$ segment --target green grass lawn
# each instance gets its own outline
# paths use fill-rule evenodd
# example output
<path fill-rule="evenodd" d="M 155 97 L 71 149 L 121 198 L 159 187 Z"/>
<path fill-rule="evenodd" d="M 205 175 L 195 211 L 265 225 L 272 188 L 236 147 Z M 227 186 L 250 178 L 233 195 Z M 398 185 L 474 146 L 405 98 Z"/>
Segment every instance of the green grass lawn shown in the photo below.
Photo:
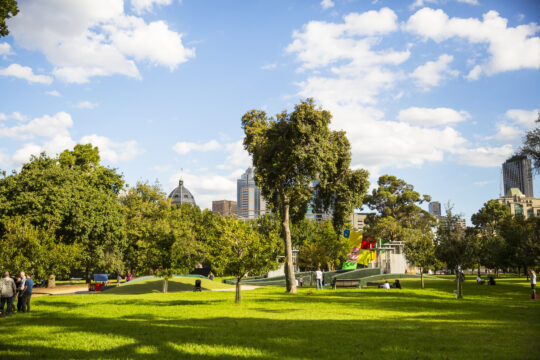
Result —
<path fill-rule="evenodd" d="M 83 359 L 87 358 L 156 359 L 226 359 L 247 358 L 270 359 L 540 359 L 540 304 L 531 300 L 529 285 L 522 279 L 503 279 L 495 287 L 479 286 L 468 280 L 464 285 L 464 300 L 455 300 L 453 293 L 455 285 L 452 281 L 426 280 L 427 289 L 421 291 L 418 280 L 403 280 L 404 290 L 358 289 L 325 290 L 301 289 L 299 295 L 286 295 L 281 287 L 269 287 L 243 292 L 243 304 L 234 304 L 234 292 L 181 292 L 165 294 L 155 293 L 135 295 L 106 293 L 94 295 L 49 296 L 32 299 L 32 313 L 0 319 L 0 359 Z"/>

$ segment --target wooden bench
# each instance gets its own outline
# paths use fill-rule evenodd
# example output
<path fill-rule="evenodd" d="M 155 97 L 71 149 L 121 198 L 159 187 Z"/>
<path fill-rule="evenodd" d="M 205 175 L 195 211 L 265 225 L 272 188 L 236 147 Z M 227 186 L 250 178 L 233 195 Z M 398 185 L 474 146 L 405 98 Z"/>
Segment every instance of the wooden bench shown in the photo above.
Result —
<path fill-rule="evenodd" d="M 343 279 L 334 279 L 333 282 L 333 288 L 335 289 L 338 287 L 354 287 L 358 288 L 359 286 L 359 280 Z"/>

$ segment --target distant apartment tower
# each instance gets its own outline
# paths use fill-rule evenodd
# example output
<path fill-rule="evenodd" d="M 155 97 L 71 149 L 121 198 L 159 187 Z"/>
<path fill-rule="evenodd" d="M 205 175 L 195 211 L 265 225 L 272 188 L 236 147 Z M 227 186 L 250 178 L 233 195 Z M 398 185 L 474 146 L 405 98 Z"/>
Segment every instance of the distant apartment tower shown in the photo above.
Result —
<path fill-rule="evenodd" d="M 440 217 L 441 215 L 441 206 L 440 202 L 436 201 L 429 203 L 429 213 Z"/>
<path fill-rule="evenodd" d="M 261 191 L 255 184 L 254 171 L 250 166 L 246 171 L 237 181 L 237 213 L 239 218 L 244 220 L 257 218 L 266 213 L 266 204 L 262 196 Z"/>
<path fill-rule="evenodd" d="M 219 214 L 223 216 L 237 215 L 237 202 L 235 201 L 224 200 L 221 200 L 217 201 L 212 201 L 212 212 L 215 214 Z"/>
<path fill-rule="evenodd" d="M 505 195 L 513 188 L 518 188 L 525 196 L 530 198 L 534 197 L 533 190 L 533 182 L 531 160 L 524 156 L 514 156 L 506 161 L 503 165 L 503 169 L 504 195 Z"/>

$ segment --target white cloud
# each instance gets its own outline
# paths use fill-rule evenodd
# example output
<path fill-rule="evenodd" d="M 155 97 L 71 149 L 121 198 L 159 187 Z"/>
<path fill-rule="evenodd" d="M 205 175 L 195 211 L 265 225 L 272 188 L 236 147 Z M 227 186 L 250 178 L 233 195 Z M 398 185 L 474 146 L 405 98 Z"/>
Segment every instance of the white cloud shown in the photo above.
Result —
<path fill-rule="evenodd" d="M 67 113 L 63 112 L 59 112 L 52 116 L 46 115 L 39 118 L 35 118 L 26 124 L 7 127 L 0 127 L 0 136 L 23 139 L 30 139 L 35 136 L 46 137 L 65 136 L 69 136 L 69 129 L 74 125 L 71 116 Z"/>
<path fill-rule="evenodd" d="M 518 145 L 525 133 L 527 131 L 535 127 L 538 116 L 539 110 L 510 109 L 505 114 L 507 120 L 497 123 L 497 133 L 492 137 L 500 141 L 510 142 L 516 145 Z"/>
<path fill-rule="evenodd" d="M 144 12 L 151 12 L 153 9 L 154 5 L 161 6 L 166 6 L 171 4 L 173 0 L 131 0 L 132 10 L 138 14 L 142 14 Z"/>
<path fill-rule="evenodd" d="M 506 116 L 511 119 L 517 124 L 522 126 L 527 129 L 533 128 L 535 125 L 539 115 L 540 109 L 531 110 L 511 109 L 506 112 Z"/>
<path fill-rule="evenodd" d="M 473 5 L 479 5 L 479 4 L 478 0 L 456 0 L 459 2 L 468 4 Z"/>
<path fill-rule="evenodd" d="M 244 170 L 252 165 L 252 160 L 248 152 L 244 149 L 243 144 L 243 139 L 235 142 L 227 144 L 225 149 L 228 154 L 223 164 L 217 166 L 219 169 L 232 170 L 237 170 L 242 169 Z"/>
<path fill-rule="evenodd" d="M 14 119 L 20 121 L 26 121 L 27 119 L 27 117 L 18 112 L 13 112 L 9 115 L 7 115 L 3 113 L 0 113 L 0 121 L 4 121 L 10 119 Z M 1 126 L 0 128 L 1 130 Z"/>
<path fill-rule="evenodd" d="M 458 112 L 451 109 L 417 109 L 414 115 L 414 109 L 402 113 L 403 121 L 389 121 L 385 119 L 384 112 L 376 107 L 377 102 L 384 97 L 383 92 L 390 92 L 396 82 L 406 78 L 401 72 L 392 68 L 405 62 L 411 56 L 408 48 L 404 51 L 395 51 L 391 49 L 375 50 L 380 44 L 377 36 L 397 30 L 397 17 L 393 11 L 385 8 L 378 11 L 371 11 L 361 14 L 350 14 L 344 17 L 344 23 L 311 22 L 304 26 L 302 32 L 294 31 L 293 40 L 286 50 L 296 54 L 300 63 L 299 71 L 313 72 L 298 84 L 301 97 L 315 97 L 322 106 L 333 114 L 332 129 L 346 131 L 352 147 L 352 165 L 369 169 L 372 175 L 378 173 L 382 168 L 393 167 L 419 166 L 427 162 L 441 162 L 446 154 L 453 154 L 467 145 L 467 141 L 459 132 L 447 125 L 452 124 L 469 116 L 466 112 Z M 397 93 L 388 97 L 402 96 Z M 435 125 L 440 127 L 430 128 Z"/>
<path fill-rule="evenodd" d="M 74 83 L 83 83 L 95 76 L 105 76 L 119 74 L 140 79 L 140 74 L 135 61 L 146 61 L 152 64 L 165 66 L 172 69 L 194 56 L 194 50 L 183 46 L 182 35 L 170 29 L 164 21 L 158 21 L 147 23 L 140 17 L 125 15 L 123 0 L 44 0 L 35 2 L 21 2 L 19 15 L 10 20 L 10 30 L 18 45 L 28 49 L 41 51 L 55 67 L 53 74 L 61 80 Z"/>
<path fill-rule="evenodd" d="M 263 70 L 272 70 L 276 68 L 277 66 L 277 64 L 276 63 L 272 63 L 270 64 L 264 65 L 260 68 Z"/>
<path fill-rule="evenodd" d="M 416 1 L 409 6 L 409 10 L 414 10 L 415 8 L 422 7 L 426 4 L 424 3 L 431 3 L 435 4 L 439 1 L 435 0 L 414 0 Z"/>
<path fill-rule="evenodd" d="M 93 109 L 97 107 L 98 105 L 98 103 L 94 103 L 89 101 L 80 101 L 76 106 L 77 108 L 86 109 Z"/>
<path fill-rule="evenodd" d="M 474 18 L 450 18 L 442 9 L 435 10 L 428 8 L 423 8 L 410 17 L 404 27 L 405 30 L 415 33 L 425 38 L 440 42 L 456 37 L 467 39 L 470 43 L 481 44 L 488 44 L 488 52 L 491 56 L 482 64 L 475 67 L 468 75 L 468 79 L 477 79 L 481 74 L 490 75 L 506 71 L 525 69 L 540 69 L 540 37 L 534 36 L 540 28 L 534 23 L 512 27 L 507 26 L 508 20 L 499 16 L 497 12 L 492 10 L 484 14 L 482 20 Z"/>
<path fill-rule="evenodd" d="M 453 60 L 453 56 L 447 54 L 443 54 L 435 61 L 428 61 L 423 65 L 419 66 L 411 73 L 411 77 L 417 80 L 417 85 L 426 88 L 439 85 L 441 81 L 450 77 L 456 77 L 460 72 L 450 69 L 449 65 Z"/>
<path fill-rule="evenodd" d="M 321 7 L 326 10 L 327 9 L 331 8 L 335 6 L 334 2 L 331 0 L 322 0 L 320 3 Z"/>
<path fill-rule="evenodd" d="M 116 142 L 106 137 L 94 134 L 92 135 L 84 136 L 80 141 L 81 144 L 91 143 L 94 146 L 98 147 L 101 158 L 112 163 L 116 163 L 130 160 L 143 153 L 143 149 L 141 149 L 136 141 Z"/>
<path fill-rule="evenodd" d="M 47 94 L 51 96 L 57 97 L 61 97 L 62 96 L 57 90 L 53 90 L 51 91 L 46 91 L 46 95 Z"/>
<path fill-rule="evenodd" d="M 5 56 L 13 54 L 11 47 L 9 43 L 0 43 L 0 56 Z"/>
<path fill-rule="evenodd" d="M 482 147 L 467 149 L 463 149 L 458 152 L 460 157 L 459 162 L 466 165 L 480 167 L 499 167 L 514 151 L 512 145 L 507 144 L 499 147 Z"/>
<path fill-rule="evenodd" d="M 386 51 L 378 53 L 372 51 L 371 46 L 377 43 L 374 39 L 357 38 L 361 36 L 372 36 L 390 33 L 397 29 L 397 16 L 390 8 L 384 8 L 379 11 L 369 11 L 361 14 L 353 13 L 344 16 L 344 22 L 339 24 L 320 21 L 312 21 L 303 27 L 303 31 L 293 31 L 294 41 L 285 49 L 291 53 L 296 53 L 298 60 L 302 62 L 302 69 L 313 69 L 331 64 L 339 61 L 348 60 L 359 66 L 372 65 L 379 63 L 400 63 L 408 58 L 409 53 L 399 53 Z"/>
<path fill-rule="evenodd" d="M 34 74 L 32 68 L 24 66 L 17 64 L 12 64 L 5 68 L 0 68 L 0 75 L 5 76 L 12 76 L 18 78 L 27 80 L 30 83 L 34 83 L 51 84 L 53 80 L 51 77 L 43 75 Z"/>
<path fill-rule="evenodd" d="M 445 125 L 450 125 L 464 121 L 470 117 L 469 113 L 465 111 L 459 111 L 449 108 L 430 108 L 410 107 L 399 112 L 397 118 L 398 120 L 414 125 L 419 125 L 427 127 Z"/>
<path fill-rule="evenodd" d="M 217 150 L 221 149 L 221 144 L 215 140 L 211 140 L 206 143 L 201 144 L 190 142 L 178 142 L 173 146 L 173 150 L 180 155 L 184 155 L 192 151 L 198 151 L 205 152 L 210 151 Z"/>

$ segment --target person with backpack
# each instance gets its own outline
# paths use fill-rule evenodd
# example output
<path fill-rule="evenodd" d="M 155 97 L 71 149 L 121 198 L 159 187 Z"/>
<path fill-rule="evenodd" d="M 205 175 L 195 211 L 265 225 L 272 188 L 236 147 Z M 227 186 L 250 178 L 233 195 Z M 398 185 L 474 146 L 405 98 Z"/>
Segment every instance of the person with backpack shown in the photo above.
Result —
<path fill-rule="evenodd" d="M 1 316 L 4 317 L 4 306 L 7 301 L 7 316 L 11 316 L 12 311 L 13 297 L 15 293 L 16 289 L 15 284 L 13 280 L 10 276 L 9 272 L 5 272 L 4 277 L 0 282 L 0 304 Z"/>

